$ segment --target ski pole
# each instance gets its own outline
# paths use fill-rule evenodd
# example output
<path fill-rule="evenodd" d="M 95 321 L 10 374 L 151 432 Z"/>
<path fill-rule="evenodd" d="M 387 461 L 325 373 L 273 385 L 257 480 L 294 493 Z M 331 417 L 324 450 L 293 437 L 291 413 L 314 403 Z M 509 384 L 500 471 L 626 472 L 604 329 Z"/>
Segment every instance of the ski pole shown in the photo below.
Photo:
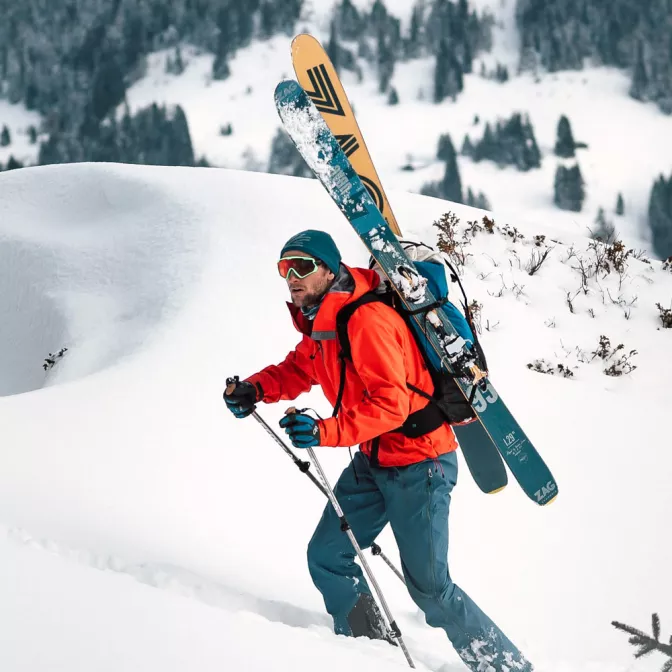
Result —
<path fill-rule="evenodd" d="M 392 615 L 381 589 L 376 580 L 364 556 L 335 495 L 321 466 L 312 448 L 308 446 L 307 451 L 311 460 L 315 466 L 326 489 L 331 503 L 341 523 L 341 530 L 346 532 L 367 576 L 377 595 L 381 605 L 387 617 L 392 636 L 397 639 L 402 650 L 410 667 L 415 668 L 413 660 L 403 640 L 401 632 Z"/>
<path fill-rule="evenodd" d="M 318 481 L 310 470 L 310 462 L 300 459 L 291 451 L 277 434 L 255 410 L 252 415 L 264 429 L 292 460 L 299 470 L 307 476 L 322 493 L 325 497 L 330 498 L 323 485 Z M 405 584 L 404 577 L 384 553 L 378 544 L 375 543 L 371 545 L 371 551 L 374 556 L 379 555 L 382 559 L 400 579 Z M 238 375 L 227 379 L 227 392 L 231 385 L 235 385 L 239 380 Z"/>
<path fill-rule="evenodd" d="M 323 485 L 318 481 L 310 470 L 310 463 L 299 459 L 286 445 L 277 435 L 275 431 L 271 428 L 259 414 L 256 410 L 252 414 L 253 416 L 265 430 L 291 458 L 301 472 L 306 474 L 310 479 L 323 494 L 328 497 L 328 494 Z"/>
<path fill-rule="evenodd" d="M 379 585 L 354 535 L 323 470 L 312 448 L 307 448 L 308 453 L 323 483 L 321 485 L 309 470 L 310 464 L 300 460 L 285 444 L 276 433 L 255 410 L 252 414 L 265 430 L 292 458 L 302 472 L 306 473 L 322 492 L 327 496 L 335 510 L 341 523 L 341 530 L 346 532 L 355 551 L 377 595 L 388 620 L 392 636 L 397 639 L 410 667 L 415 668 L 413 660 L 403 640 L 401 632 L 393 617 Z M 381 557 L 405 584 L 403 577 L 383 553 L 377 544 L 372 544 L 372 553 Z"/>
<path fill-rule="evenodd" d="M 381 558 L 390 568 L 401 581 L 406 585 L 404 577 L 384 553 L 378 544 L 374 542 L 371 545 L 371 553 L 375 556 L 379 555 Z"/>

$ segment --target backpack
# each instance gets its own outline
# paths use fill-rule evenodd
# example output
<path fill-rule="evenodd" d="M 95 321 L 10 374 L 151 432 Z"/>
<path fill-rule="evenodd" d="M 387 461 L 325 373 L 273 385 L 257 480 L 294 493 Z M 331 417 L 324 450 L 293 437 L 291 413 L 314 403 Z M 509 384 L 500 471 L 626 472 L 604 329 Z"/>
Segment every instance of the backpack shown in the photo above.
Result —
<path fill-rule="evenodd" d="M 413 319 L 395 290 L 390 287 L 381 270 L 377 269 L 381 277 L 381 285 L 377 290 L 367 293 L 342 308 L 336 316 L 336 329 L 340 347 L 341 369 L 339 389 L 333 415 L 336 416 L 340 407 L 345 384 L 345 362 L 352 359 L 350 343 L 347 329 L 349 320 L 358 308 L 366 303 L 382 302 L 396 310 L 404 319 L 413 335 L 434 383 L 434 391 L 432 396 L 407 382 L 408 388 L 429 400 L 424 408 L 409 415 L 403 425 L 393 431 L 400 432 L 410 438 L 417 438 L 436 429 L 445 423 L 460 424 L 475 419 L 475 413 L 450 372 L 441 365 L 441 360 L 429 343 L 419 324 Z M 439 304 L 438 309 L 444 312 L 458 333 L 474 351 L 481 369 L 488 370 L 484 353 L 477 338 L 465 291 L 454 268 L 445 258 L 425 244 L 401 240 L 400 242 L 420 274 L 427 279 L 427 286 Z M 462 291 L 464 315 L 448 299 L 448 284 L 446 274 L 446 266 L 450 269 L 452 281 L 457 282 Z M 375 268 L 377 264 L 372 258 L 369 264 L 370 268 Z"/>

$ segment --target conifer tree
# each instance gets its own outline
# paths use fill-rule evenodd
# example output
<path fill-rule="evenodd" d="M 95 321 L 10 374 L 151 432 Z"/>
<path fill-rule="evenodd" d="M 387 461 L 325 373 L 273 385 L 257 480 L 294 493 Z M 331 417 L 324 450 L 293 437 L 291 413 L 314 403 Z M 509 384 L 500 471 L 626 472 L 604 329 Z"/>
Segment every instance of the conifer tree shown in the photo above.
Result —
<path fill-rule="evenodd" d="M 630 95 L 634 98 L 641 101 L 646 100 L 646 94 L 649 83 L 644 54 L 644 46 L 640 39 L 637 46 L 637 52 L 630 91 Z"/>
<path fill-rule="evenodd" d="M 446 165 L 443 179 L 441 182 L 441 187 L 443 198 L 458 203 L 462 203 L 462 185 L 457 160 L 457 155 L 449 135 L 446 135 L 444 150 Z"/>
<path fill-rule="evenodd" d="M 443 101 L 446 97 L 451 97 L 455 98 L 463 89 L 463 77 L 461 65 L 450 47 L 447 38 L 441 38 L 439 49 L 436 60 L 434 79 L 434 102 L 439 103 Z"/>
<path fill-rule="evenodd" d="M 578 164 L 576 164 L 570 168 L 561 165 L 557 167 L 554 184 L 554 203 L 561 209 L 577 212 L 581 211 L 585 195 L 584 182 Z"/>
<path fill-rule="evenodd" d="M 395 57 L 385 33 L 383 29 L 379 29 L 378 38 L 378 70 L 379 92 L 383 93 L 387 91 L 394 71 L 395 63 Z"/>
<path fill-rule="evenodd" d="M 615 210 L 616 214 L 620 216 L 624 215 L 625 211 L 624 201 L 623 198 L 622 193 L 619 192 L 617 199 L 616 209 Z"/>
<path fill-rule="evenodd" d="M 474 152 L 474 148 L 472 143 L 468 134 L 465 134 L 461 150 L 461 154 L 464 156 L 473 156 Z"/>
<path fill-rule="evenodd" d="M 340 56 L 340 47 L 338 43 L 336 22 L 332 20 L 330 26 L 330 34 L 328 44 L 326 50 L 329 57 L 336 71 L 340 72 L 341 67 Z"/>
<path fill-rule="evenodd" d="M 556 155 L 564 158 L 570 158 L 575 156 L 575 143 L 572 132 L 570 123 L 568 119 L 565 115 L 562 115 L 559 120 L 557 128 L 557 134 L 554 152 Z"/>
<path fill-rule="evenodd" d="M 651 229 L 653 247 L 656 253 L 664 260 L 672 255 L 672 176 L 668 181 L 661 174 L 654 184 L 651 193 L 648 211 L 649 225 Z"/>
<path fill-rule="evenodd" d="M 335 20 L 338 25 L 338 31 L 343 40 L 352 41 L 358 40 L 362 35 L 364 28 L 364 22 L 356 6 L 353 5 L 352 0 L 342 0 L 340 4 L 335 11 Z"/>

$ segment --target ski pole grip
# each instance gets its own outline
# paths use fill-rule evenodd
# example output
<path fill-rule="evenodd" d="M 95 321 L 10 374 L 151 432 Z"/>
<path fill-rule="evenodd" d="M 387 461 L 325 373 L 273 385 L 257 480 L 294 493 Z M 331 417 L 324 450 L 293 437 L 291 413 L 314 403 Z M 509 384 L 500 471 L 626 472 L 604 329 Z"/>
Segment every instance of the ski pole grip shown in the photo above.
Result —
<path fill-rule="evenodd" d="M 230 377 L 226 379 L 226 384 L 227 386 L 225 392 L 226 395 L 230 395 L 235 389 L 240 380 L 239 376 L 235 375 L 237 376 Z"/>
<path fill-rule="evenodd" d="M 290 407 L 285 411 L 285 415 L 296 414 L 298 414 L 303 413 L 311 409 L 306 408 L 300 409 L 293 406 L 291 407 Z"/>

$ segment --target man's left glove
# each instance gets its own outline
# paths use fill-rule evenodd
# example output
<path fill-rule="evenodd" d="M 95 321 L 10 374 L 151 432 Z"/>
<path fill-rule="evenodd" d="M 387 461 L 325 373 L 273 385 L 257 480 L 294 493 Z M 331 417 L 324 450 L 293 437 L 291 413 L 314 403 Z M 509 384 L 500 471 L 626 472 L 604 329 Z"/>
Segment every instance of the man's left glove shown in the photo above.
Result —
<path fill-rule="evenodd" d="M 237 381 L 232 381 L 232 385 L 229 385 L 223 396 L 228 409 L 233 413 L 236 418 L 244 418 L 252 414 L 256 409 L 255 404 L 257 400 L 257 389 L 252 383 L 245 381 L 241 382 Z"/>
<path fill-rule="evenodd" d="M 320 445 L 320 431 L 319 426 L 316 420 L 310 416 L 300 413 L 292 413 L 283 417 L 280 421 L 280 427 L 284 428 L 292 443 L 297 448 L 306 448 Z"/>

